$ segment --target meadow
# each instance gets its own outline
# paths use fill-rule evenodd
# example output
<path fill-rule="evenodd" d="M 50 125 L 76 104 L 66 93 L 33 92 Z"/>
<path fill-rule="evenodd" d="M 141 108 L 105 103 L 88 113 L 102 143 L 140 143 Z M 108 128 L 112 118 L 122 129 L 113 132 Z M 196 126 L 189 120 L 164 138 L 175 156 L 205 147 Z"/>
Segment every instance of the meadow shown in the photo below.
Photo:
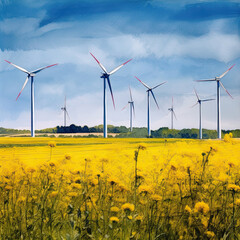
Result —
<path fill-rule="evenodd" d="M 231 138 L 231 134 L 227 134 L 223 140 L 144 139 L 119 139 L 45 138 L 0 138 L 0 239 L 97 239 L 148 239 L 152 240 L 169 239 L 240 239 L 240 140 Z"/>

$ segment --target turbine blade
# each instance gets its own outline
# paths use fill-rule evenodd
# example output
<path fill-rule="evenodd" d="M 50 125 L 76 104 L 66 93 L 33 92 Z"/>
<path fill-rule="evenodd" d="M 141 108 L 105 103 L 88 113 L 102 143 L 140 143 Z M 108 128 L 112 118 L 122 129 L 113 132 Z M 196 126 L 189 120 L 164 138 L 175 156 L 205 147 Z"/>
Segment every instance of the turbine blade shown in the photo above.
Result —
<path fill-rule="evenodd" d="M 67 110 L 65 108 L 66 113 L 68 117 L 69 120 L 70 118 L 70 117 Z"/>
<path fill-rule="evenodd" d="M 6 60 L 5 59 L 6 62 L 12 65 L 22 71 L 28 74 L 30 74 L 30 72 L 25 69 L 14 64 Z"/>
<path fill-rule="evenodd" d="M 131 101 L 133 101 L 131 90 L 130 85 L 129 87 L 130 97 Z"/>
<path fill-rule="evenodd" d="M 233 65 L 226 71 L 221 75 L 218 77 L 220 78 L 224 77 L 235 65 L 236 64 Z"/>
<path fill-rule="evenodd" d="M 138 78 L 135 76 L 136 79 L 141 82 L 144 86 L 150 90 L 151 89 L 148 85 L 143 82 Z"/>
<path fill-rule="evenodd" d="M 129 103 L 128 103 L 120 110 L 122 111 L 127 107 Z"/>
<path fill-rule="evenodd" d="M 50 67 L 58 65 L 59 64 L 51 64 L 53 65 L 46 66 L 35 70 L 30 73 L 33 73 L 35 74 L 47 68 L 51 68 Z"/>
<path fill-rule="evenodd" d="M 199 97 L 195 88 L 194 87 L 194 91 L 197 98 L 199 101 Z"/>
<path fill-rule="evenodd" d="M 203 102 L 216 100 L 214 99 L 205 99 L 201 100 Z"/>
<path fill-rule="evenodd" d="M 97 59 L 91 52 L 90 53 L 92 56 L 97 62 L 103 71 L 107 74 L 108 74 L 108 73 L 106 69 Z"/>
<path fill-rule="evenodd" d="M 166 83 L 166 81 L 162 83 L 157 85 L 158 86 L 153 87 L 152 90 Z"/>
<path fill-rule="evenodd" d="M 159 106 L 155 97 L 151 89 L 150 91 L 156 104 L 159 110 Z"/>
<path fill-rule="evenodd" d="M 196 82 L 202 82 L 213 81 L 217 81 L 214 79 L 206 79 L 204 80 L 193 80 Z"/>
<path fill-rule="evenodd" d="M 219 81 L 221 86 L 222 86 L 222 87 L 233 100 L 233 97 L 231 95 L 224 86 L 221 81 Z"/>
<path fill-rule="evenodd" d="M 176 120 L 177 120 L 176 114 L 175 113 L 173 109 L 173 114 Z"/>
<path fill-rule="evenodd" d="M 173 108 L 173 96 L 172 98 L 172 110 Z"/>
<path fill-rule="evenodd" d="M 132 60 L 133 59 L 131 59 L 127 61 L 116 68 L 109 73 L 109 75 L 110 75 L 116 72 L 117 71 L 126 64 Z"/>
<path fill-rule="evenodd" d="M 135 111 L 134 102 L 132 102 L 132 104 L 134 116 L 135 118 Z"/>
<path fill-rule="evenodd" d="M 113 104 L 115 110 L 115 104 L 112 90 L 111 85 L 109 78 L 108 76 L 107 79 L 107 80 L 110 91 L 113 103 Z"/>
<path fill-rule="evenodd" d="M 199 102 L 195 103 L 192 107 L 191 105 L 191 108 L 195 107 L 198 103 Z"/>
<path fill-rule="evenodd" d="M 17 101 L 21 94 L 27 83 L 29 79 L 29 75 L 28 75 L 24 83 L 22 88 L 17 97 L 16 100 Z"/>

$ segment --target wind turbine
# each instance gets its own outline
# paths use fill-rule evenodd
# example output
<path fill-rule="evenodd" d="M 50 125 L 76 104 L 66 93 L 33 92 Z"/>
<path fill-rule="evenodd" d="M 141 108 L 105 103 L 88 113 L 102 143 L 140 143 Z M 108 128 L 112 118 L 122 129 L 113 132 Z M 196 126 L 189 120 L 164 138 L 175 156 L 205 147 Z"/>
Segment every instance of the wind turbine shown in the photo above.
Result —
<path fill-rule="evenodd" d="M 176 118 L 177 120 L 176 115 L 174 111 L 173 104 L 173 96 L 172 99 L 172 107 L 168 109 L 171 113 L 171 129 L 173 129 L 173 115 L 175 118 L 175 120 Z"/>
<path fill-rule="evenodd" d="M 129 103 L 130 105 L 130 130 L 132 133 L 132 112 L 133 112 L 135 116 L 134 101 L 133 100 L 130 85 L 129 87 L 130 97 L 130 101 L 128 101 L 127 105 L 121 109 L 124 110 L 128 105 Z"/>
<path fill-rule="evenodd" d="M 96 61 L 99 65 L 103 71 L 101 78 L 103 78 L 103 130 L 104 138 L 107 138 L 107 115 L 106 98 L 106 79 L 107 81 L 111 95 L 113 103 L 114 109 L 115 109 L 114 97 L 113 96 L 111 85 L 109 77 L 111 75 L 117 71 L 126 64 L 130 61 L 133 59 L 131 59 L 129 60 L 117 67 L 110 72 L 108 72 L 104 66 L 100 63 L 92 53 L 90 53 L 92 56 Z"/>
<path fill-rule="evenodd" d="M 222 87 L 232 99 L 233 97 L 231 95 L 223 85 L 221 81 L 221 77 L 222 79 L 235 65 L 235 64 L 233 65 L 226 71 L 221 75 L 218 77 L 213 78 L 215 79 L 200 80 L 196 80 L 196 82 L 201 82 L 216 81 L 217 83 L 217 128 L 218 138 L 221 139 L 221 127 L 220 110 L 220 84 Z"/>
<path fill-rule="evenodd" d="M 59 64 L 55 64 L 40 68 L 33 71 L 27 71 L 27 70 L 12 63 L 6 60 L 4 60 L 8 63 L 12 65 L 23 72 L 25 72 L 27 75 L 27 77 L 24 83 L 22 88 L 17 97 L 16 100 L 17 101 L 22 92 L 26 85 L 30 77 L 31 79 L 31 136 L 34 137 L 35 137 L 35 124 L 34 119 L 35 121 L 34 106 L 34 76 L 39 72 L 45 69 Z"/>
<path fill-rule="evenodd" d="M 202 139 L 202 115 L 201 106 L 202 102 L 211 101 L 216 99 L 203 99 L 201 100 L 198 95 L 194 87 L 194 91 L 197 98 L 197 100 L 196 104 L 195 104 L 191 107 L 197 106 L 195 105 L 199 104 L 199 139 Z"/>
<path fill-rule="evenodd" d="M 135 75 L 135 78 L 143 84 L 147 89 L 147 103 L 148 101 L 147 110 L 147 120 L 148 134 L 149 138 L 151 134 L 150 125 L 150 93 L 151 93 L 154 100 L 159 110 L 159 107 L 156 99 L 154 95 L 152 90 L 155 89 L 160 86 L 166 83 L 167 82 L 164 82 L 155 86 L 155 87 L 150 88 L 148 85 L 143 82 L 138 78 Z"/>
<path fill-rule="evenodd" d="M 68 112 L 67 113 L 66 101 L 66 97 L 65 95 L 64 107 L 61 108 L 62 111 L 64 111 L 64 127 L 66 127 L 66 117 L 67 115 L 69 119 L 70 118 Z"/>

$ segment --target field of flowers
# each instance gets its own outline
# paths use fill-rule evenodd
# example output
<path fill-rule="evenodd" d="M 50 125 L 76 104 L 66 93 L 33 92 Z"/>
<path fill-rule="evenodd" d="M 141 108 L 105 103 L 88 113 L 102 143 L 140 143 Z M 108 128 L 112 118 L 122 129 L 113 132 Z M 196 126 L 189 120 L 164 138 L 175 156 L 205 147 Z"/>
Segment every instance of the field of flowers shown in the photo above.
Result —
<path fill-rule="evenodd" d="M 0 138 L 0 239 L 52 239 L 56 240 L 91 239 L 119 239 L 124 240 L 131 239 L 152 240 L 167 239 L 240 239 L 240 140 L 232 139 L 231 135 L 227 135 L 223 141 L 216 140 L 146 139 L 100 139 L 66 138 Z"/>

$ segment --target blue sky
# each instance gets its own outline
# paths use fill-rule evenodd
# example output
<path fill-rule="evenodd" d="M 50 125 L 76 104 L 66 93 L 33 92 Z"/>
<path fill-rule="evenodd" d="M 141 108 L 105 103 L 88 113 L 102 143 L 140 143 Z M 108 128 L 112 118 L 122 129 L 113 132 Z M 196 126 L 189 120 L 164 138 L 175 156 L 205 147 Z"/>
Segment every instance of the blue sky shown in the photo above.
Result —
<path fill-rule="evenodd" d="M 133 76 L 139 77 L 142 81 L 151 86 L 166 81 L 168 82 L 154 91 L 160 107 L 159 111 L 151 98 L 151 126 L 153 130 L 162 127 L 170 127 L 170 116 L 168 109 L 171 105 L 171 98 L 174 97 L 174 106 L 177 118 L 173 125 L 176 129 L 198 127 L 198 107 L 189 108 L 197 101 L 193 91 L 194 86 L 201 97 L 216 97 L 216 83 L 195 83 L 196 79 L 212 78 L 221 74 L 233 64 L 237 64 L 222 80 L 223 84 L 233 96 L 233 101 L 221 88 L 221 99 L 222 129 L 229 129 L 240 128 L 240 19 L 240 1 L 171 0 L 167 1 L 157 0 L 97 0 L 87 1 L 65 0 L 51 1 L 43 0 L 39 1 L 27 0 L 0 0 L 0 87 L 1 91 L 0 100 L 0 109 L 1 113 L 0 122 L 1 127 L 30 129 L 30 84 L 27 85 L 17 102 L 15 100 L 26 78 L 25 74 L 6 63 L 4 58 L 29 70 L 59 62 L 58 66 L 44 70 L 35 77 L 35 93 L 36 125 L 37 130 L 63 124 L 63 114 L 61 110 L 65 94 L 67 98 L 67 106 L 70 117 L 67 124 L 85 125 L 94 126 L 102 123 L 102 92 L 103 84 L 100 78 L 101 69 L 88 52 L 92 52 L 109 71 L 131 58 L 134 59 L 110 77 L 116 104 L 115 111 L 108 92 L 108 124 L 129 126 L 129 110 L 120 111 L 129 99 L 128 85 L 131 86 L 136 109 L 136 116 L 134 120 L 134 127 L 146 126 L 146 94 L 145 89 Z M 203 105 L 203 128 L 216 129 L 216 102 L 208 102 Z"/>

